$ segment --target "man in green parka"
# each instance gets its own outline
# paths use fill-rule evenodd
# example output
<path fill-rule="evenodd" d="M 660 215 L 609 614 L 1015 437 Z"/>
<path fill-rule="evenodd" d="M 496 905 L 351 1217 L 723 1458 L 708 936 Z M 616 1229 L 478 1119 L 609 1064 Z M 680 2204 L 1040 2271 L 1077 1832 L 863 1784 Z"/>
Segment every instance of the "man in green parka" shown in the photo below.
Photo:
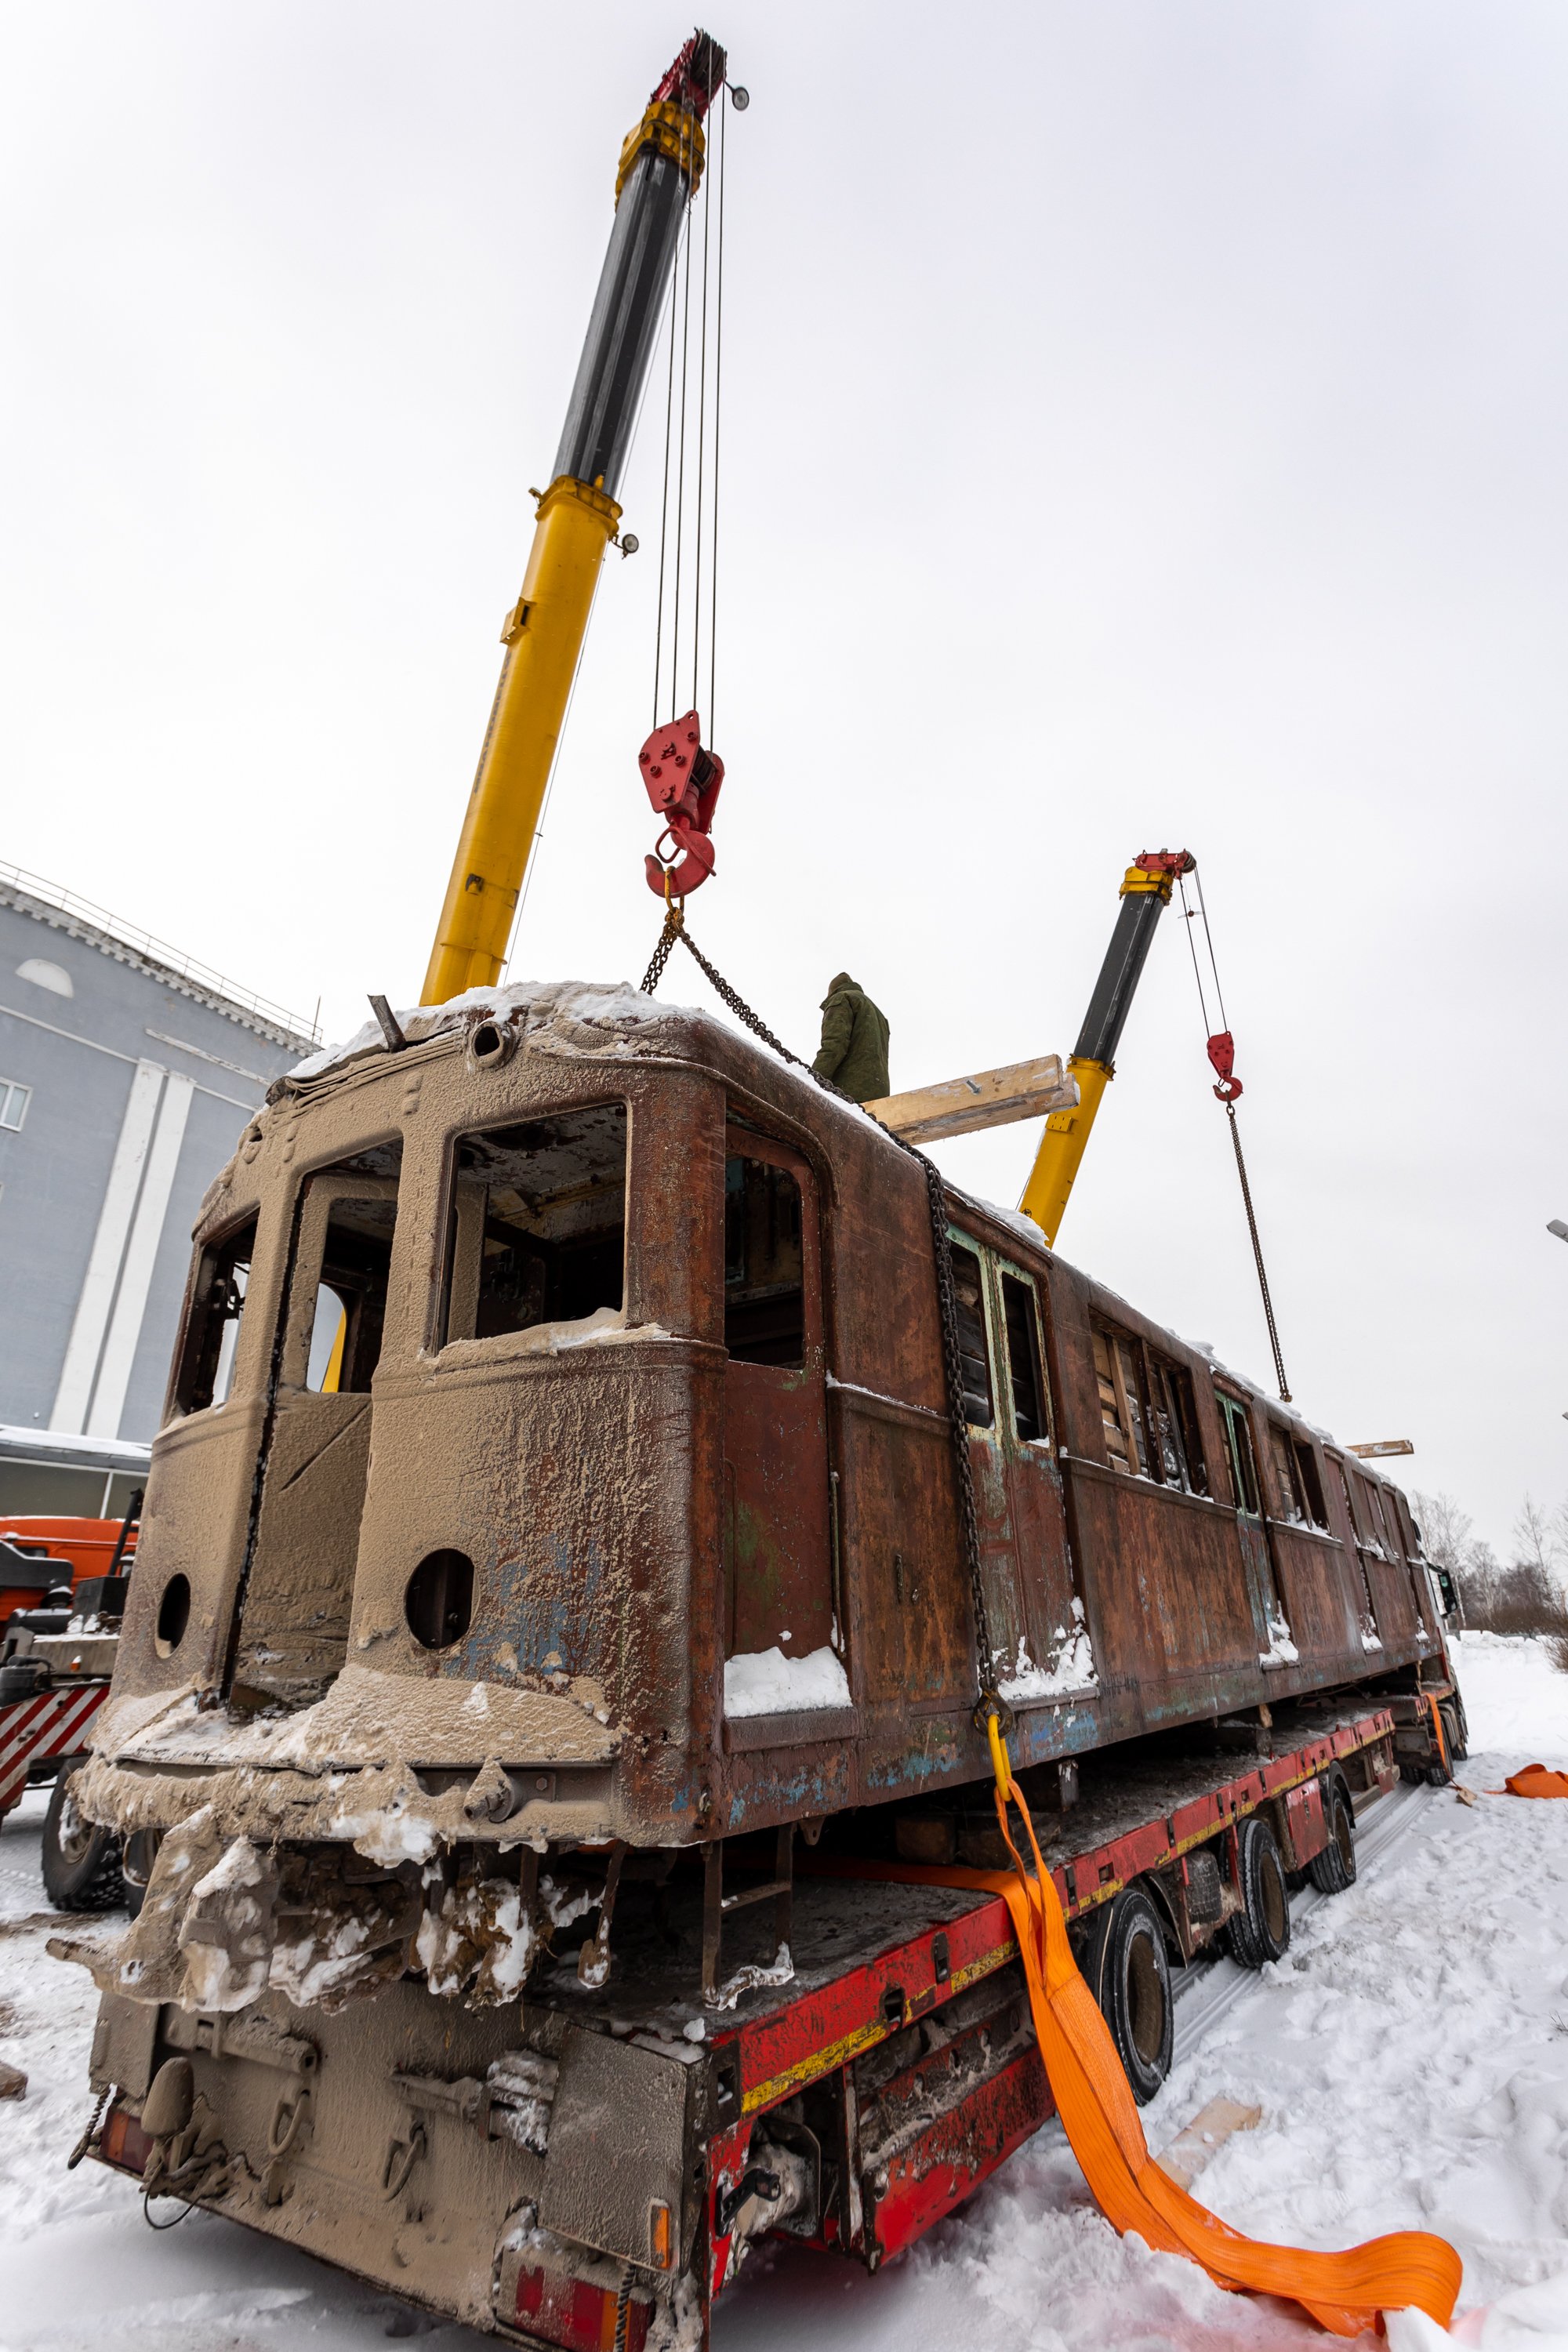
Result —
<path fill-rule="evenodd" d="M 888 1051 L 890 1026 L 882 1013 L 847 971 L 835 976 L 822 1005 L 823 1019 L 820 1049 L 812 1066 L 816 1075 L 830 1079 L 859 1103 L 879 1099 L 890 1094 Z"/>

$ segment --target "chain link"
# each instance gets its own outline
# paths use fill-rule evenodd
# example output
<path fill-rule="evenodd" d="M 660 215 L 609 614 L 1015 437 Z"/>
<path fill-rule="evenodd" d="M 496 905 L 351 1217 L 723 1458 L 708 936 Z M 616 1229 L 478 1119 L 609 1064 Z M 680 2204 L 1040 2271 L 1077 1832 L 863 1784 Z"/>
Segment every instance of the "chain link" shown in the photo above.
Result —
<path fill-rule="evenodd" d="M 1012 1729 L 1012 1715 L 995 1689 L 995 1661 L 984 1583 L 978 1515 L 967 1433 L 962 1360 L 946 1190 L 941 1172 L 924 1153 L 877 1120 L 872 1122 L 921 1168 L 924 1177 L 933 1243 L 944 1374 L 962 1535 L 969 1578 L 980 1686 L 976 1722 L 995 1714 L 1005 1732 Z M 792 1053 L 750 1008 L 697 946 L 685 925 L 683 909 L 671 904 L 640 991 L 653 995 L 678 940 L 688 950 L 730 1012 L 787 1064 L 804 1072 L 824 1091 L 863 1110 L 855 1098 Z"/>
<path fill-rule="evenodd" d="M 1227 1102 L 1226 1106 L 1247 1218 L 1279 1384 L 1280 1401 L 1289 1403 L 1292 1402 L 1287 1381 L 1264 1261 L 1239 1136 L 1235 1104 Z"/>

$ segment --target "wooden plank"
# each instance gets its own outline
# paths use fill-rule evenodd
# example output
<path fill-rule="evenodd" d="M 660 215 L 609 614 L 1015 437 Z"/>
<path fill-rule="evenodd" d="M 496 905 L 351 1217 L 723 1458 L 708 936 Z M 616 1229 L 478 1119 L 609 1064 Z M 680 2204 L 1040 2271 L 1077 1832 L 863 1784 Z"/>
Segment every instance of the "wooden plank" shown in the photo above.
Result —
<path fill-rule="evenodd" d="M 1394 1439 L 1348 1445 L 1347 1451 L 1362 1459 L 1374 1459 L 1413 1454 L 1415 1450 L 1412 1442 L 1406 1439 Z"/>
<path fill-rule="evenodd" d="M 1223 2095 L 1211 2100 L 1155 2160 L 1163 2171 L 1185 2191 L 1225 2141 L 1236 2132 L 1254 2129 L 1261 2119 L 1262 2110 L 1259 2106 L 1244 2106 Z"/>
<path fill-rule="evenodd" d="M 872 1116 L 904 1139 L 915 1143 L 941 1139 L 1074 1108 L 1079 1099 L 1078 1082 L 1067 1075 L 1060 1056 L 1050 1055 L 868 1102 L 864 1106 Z"/>

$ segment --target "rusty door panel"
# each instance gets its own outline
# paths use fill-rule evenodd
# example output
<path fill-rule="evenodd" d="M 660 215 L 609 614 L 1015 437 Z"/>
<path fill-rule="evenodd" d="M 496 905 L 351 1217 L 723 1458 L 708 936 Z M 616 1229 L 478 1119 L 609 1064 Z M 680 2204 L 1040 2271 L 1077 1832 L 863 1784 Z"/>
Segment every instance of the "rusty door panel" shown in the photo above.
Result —
<path fill-rule="evenodd" d="M 346 1652 L 370 1448 L 373 1402 L 369 1393 L 323 1394 L 295 1390 L 277 1402 L 233 1672 L 236 1684 L 299 1698 L 321 1691 L 342 1666 Z"/>
<path fill-rule="evenodd" d="M 1303 1654 L 1321 1663 L 1346 1661 L 1361 1654 L 1357 1627 L 1350 1604 L 1342 1554 L 1318 1538 L 1277 1522 L 1271 1529 L 1275 1562 L 1284 1606 L 1295 1643 Z"/>
<path fill-rule="evenodd" d="M 838 1471 L 840 1570 L 858 1688 L 866 1698 L 896 1701 L 972 1697 L 975 1678 L 950 1432 L 937 1416 L 837 1387 L 832 1392 L 832 1452 Z"/>
<path fill-rule="evenodd" d="M 1056 1421 L 1045 1347 L 1041 1301 L 1034 1280 L 1020 1267 L 995 1257 L 991 1264 L 993 1322 L 996 1356 L 998 1422 L 1029 1660 L 1048 1673 L 1055 1673 L 1078 1633 L 1083 1609 L 1068 1540 L 1062 1478 L 1054 1439 Z M 1040 1426 L 1037 1437 L 1026 1439 L 1019 1431 L 1012 1388 L 1022 1377 L 1033 1391 Z M 1005 1279 L 1019 1286 L 1033 1325 L 1016 1334 L 1009 1323 Z M 1026 1353 L 1024 1367 L 1014 1363 L 1015 1339 Z"/>
<path fill-rule="evenodd" d="M 730 1360 L 725 1370 L 725 1515 L 731 1656 L 780 1648 L 788 1657 L 805 1657 L 834 1639 L 820 1233 L 816 1184 L 810 1167 L 801 1154 L 748 1129 L 731 1129 L 727 1139 L 727 1167 L 749 1163 L 793 1180 L 799 1196 L 799 1364 Z M 782 1263 L 794 1243 L 772 1241 Z"/>
<path fill-rule="evenodd" d="M 1378 1632 L 1385 1647 L 1404 1650 L 1415 1644 L 1416 1622 L 1408 1573 L 1402 1564 L 1392 1562 L 1364 1545 L 1361 1551 L 1362 1564 L 1373 1599 Z"/>
<path fill-rule="evenodd" d="M 1112 1472 L 1117 1480 L 1121 1580 L 1131 1599 L 1135 1593 L 1142 1640 L 1142 1672 L 1148 1684 L 1153 1717 L 1166 1712 L 1167 1684 L 1185 1685 L 1195 1678 L 1232 1675 L 1255 1664 L 1237 1529 L 1226 1515 L 1170 1507 L 1160 1487 Z"/>
<path fill-rule="evenodd" d="M 731 1364 L 726 1372 L 726 1469 L 731 1622 L 731 1655 L 782 1646 L 790 1656 L 804 1656 L 831 1642 L 832 1628 L 826 1415 L 821 1375 L 749 1364 Z"/>

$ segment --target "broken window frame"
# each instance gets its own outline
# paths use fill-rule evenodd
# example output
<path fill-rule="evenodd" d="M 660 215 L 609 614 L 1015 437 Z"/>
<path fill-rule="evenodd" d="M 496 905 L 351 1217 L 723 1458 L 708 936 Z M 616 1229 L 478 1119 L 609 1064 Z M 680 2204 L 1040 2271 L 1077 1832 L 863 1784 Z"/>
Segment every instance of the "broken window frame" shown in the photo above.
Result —
<path fill-rule="evenodd" d="M 1195 1396 L 1190 1369 L 1144 1345 L 1153 1459 L 1160 1483 L 1176 1491 L 1208 1498 L 1210 1492 L 1207 1466 L 1196 1415 Z M 1166 1434 L 1173 1438 L 1177 1465 L 1175 1476 L 1170 1474 Z"/>
<path fill-rule="evenodd" d="M 954 1310 L 958 1321 L 961 1364 L 979 1363 L 985 1378 L 984 1395 L 969 1385 L 966 1375 L 963 1394 L 966 1425 L 970 1430 L 994 1436 L 998 1432 L 996 1367 L 999 1360 L 993 1329 L 986 1276 L 986 1250 L 975 1237 L 950 1225 L 947 1234 L 953 1261 L 963 1255 L 973 1259 L 978 1285 L 978 1326 L 981 1351 L 978 1356 L 964 1348 L 966 1310 L 959 1298 L 954 1265 Z M 972 1401 L 985 1407 L 981 1418 L 967 1410 Z"/>
<path fill-rule="evenodd" d="M 296 1202 L 296 1239 L 287 1301 L 279 1385 L 316 1394 L 368 1394 L 383 1351 L 395 1247 L 402 1156 L 400 1138 L 360 1156 L 368 1165 L 337 1162 L 304 1173 Z M 352 1267 L 345 1255 L 335 1266 L 327 1256 L 339 1211 L 374 1205 L 391 1208 L 384 1268 Z M 310 1379 L 314 1337 L 324 1291 L 338 1296 L 342 1318 L 337 1377 L 329 1388 L 324 1380 L 312 1387 Z"/>
<path fill-rule="evenodd" d="M 1131 1335 L 1101 1318 L 1091 1318 L 1091 1346 L 1101 1412 L 1102 1439 L 1110 1465 L 1123 1475 L 1152 1480 L 1144 1373 L 1139 1360 L 1139 1344 Z"/>
<path fill-rule="evenodd" d="M 538 1349 L 542 1332 L 571 1330 L 591 1318 L 584 1316 L 547 1318 L 482 1336 L 452 1330 L 455 1299 L 458 1317 L 467 1318 L 469 1303 L 458 1289 L 472 1277 L 475 1320 L 479 1312 L 480 1258 L 466 1270 L 460 1265 L 465 1228 L 474 1215 L 473 1194 L 492 1188 L 472 1182 L 458 1162 L 462 1145 L 472 1139 L 502 1134 L 510 1129 L 546 1125 L 608 1108 L 622 1113 L 624 1147 L 621 1189 L 621 1275 L 619 1306 L 609 1309 L 624 1327 L 631 1322 L 632 1254 L 631 1249 L 633 1139 L 633 1105 L 625 1096 L 615 1095 L 542 1107 L 532 1118 L 513 1111 L 488 1121 L 475 1121 L 449 1138 L 445 1154 L 444 1201 L 440 1229 L 444 1236 L 439 1277 L 433 1289 L 429 1349 L 438 1360 L 453 1348 L 461 1348 L 468 1361 L 477 1349 L 500 1357 Z"/>
<path fill-rule="evenodd" d="M 821 1266 L 816 1183 L 808 1161 L 794 1149 L 730 1120 L 726 1126 L 722 1222 L 722 1291 L 724 1316 L 724 1344 L 732 1362 L 761 1364 L 777 1370 L 805 1371 L 821 1349 Z M 736 1161 L 763 1170 L 773 1180 L 772 1199 L 777 1201 L 783 1179 L 792 1190 L 800 1274 L 795 1282 L 762 1287 L 762 1304 L 770 1296 L 798 1306 L 798 1347 L 785 1357 L 754 1352 L 760 1343 L 754 1338 L 737 1347 L 731 1318 L 733 1307 L 750 1303 L 731 1298 L 731 1243 L 730 1169 Z"/>
<path fill-rule="evenodd" d="M 1045 1351 L 1045 1324 L 1039 1287 L 1033 1276 L 1012 1263 L 992 1254 L 991 1264 L 996 1285 L 996 1323 L 1006 1369 L 1009 1433 L 1017 1445 L 1055 1448 L 1055 1419 Z M 1017 1287 L 1025 1326 L 1025 1342 L 1029 1360 L 1026 1368 L 1035 1391 L 1037 1431 L 1026 1436 L 1019 1424 L 1013 1330 L 1007 1287 L 1009 1281 Z"/>
<path fill-rule="evenodd" d="M 1331 1533 L 1328 1511 L 1327 1499 L 1315 1449 L 1310 1442 L 1294 1435 L 1291 1442 L 1306 1506 L 1308 1525 L 1319 1533 Z"/>
<path fill-rule="evenodd" d="M 1294 1445 L 1293 1435 L 1288 1425 L 1269 1415 L 1265 1418 L 1269 1440 L 1270 1467 L 1282 1506 L 1281 1517 L 1285 1524 L 1297 1528 L 1310 1524 L 1307 1502 Z"/>
<path fill-rule="evenodd" d="M 1261 1528 L 1265 1519 L 1265 1505 L 1259 1473 L 1258 1449 L 1247 1401 L 1233 1392 L 1216 1386 L 1226 1465 L 1234 1492 L 1234 1507 L 1239 1517 L 1255 1520 Z"/>
<path fill-rule="evenodd" d="M 1191 1369 L 1160 1353 L 1140 1337 L 1096 1315 L 1089 1324 L 1107 1460 L 1122 1475 L 1140 1477 L 1174 1492 L 1213 1500 L 1208 1465 L 1197 1417 Z M 1110 1444 L 1113 1427 L 1122 1442 L 1120 1450 Z M 1107 1412 L 1108 1401 L 1115 1415 L 1114 1423 Z"/>
<path fill-rule="evenodd" d="M 199 1246 L 197 1251 L 168 1401 L 167 1418 L 222 1409 L 233 1394 L 239 1340 L 258 1237 L 259 1209 L 246 1213 Z M 213 1293 L 220 1278 L 228 1286 L 220 1300 Z"/>

